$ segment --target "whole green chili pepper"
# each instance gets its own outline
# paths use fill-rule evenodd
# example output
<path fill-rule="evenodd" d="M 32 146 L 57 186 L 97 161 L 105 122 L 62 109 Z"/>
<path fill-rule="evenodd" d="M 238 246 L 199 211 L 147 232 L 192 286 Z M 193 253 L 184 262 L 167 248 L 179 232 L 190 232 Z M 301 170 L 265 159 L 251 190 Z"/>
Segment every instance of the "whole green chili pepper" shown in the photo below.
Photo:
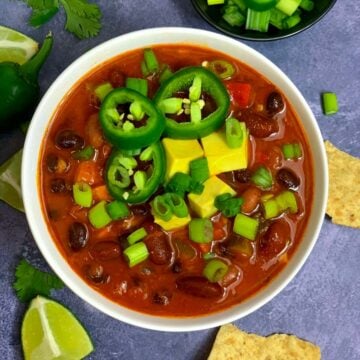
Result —
<path fill-rule="evenodd" d="M 23 116 L 34 109 L 39 99 L 40 93 L 40 89 L 38 83 L 38 74 L 42 66 L 49 54 L 53 43 L 53 38 L 50 33 L 45 39 L 41 48 L 37 54 L 25 64 L 21 65 L 11 62 L 6 62 L 0 63 L 0 131 L 9 129 L 15 126 L 20 122 L 24 120 Z"/>

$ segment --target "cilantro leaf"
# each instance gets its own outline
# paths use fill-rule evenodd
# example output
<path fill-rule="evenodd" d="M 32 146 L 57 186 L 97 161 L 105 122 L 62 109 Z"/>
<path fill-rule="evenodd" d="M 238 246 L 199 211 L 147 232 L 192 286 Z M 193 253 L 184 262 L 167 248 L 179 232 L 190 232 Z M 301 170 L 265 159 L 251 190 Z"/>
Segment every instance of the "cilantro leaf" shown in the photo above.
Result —
<path fill-rule="evenodd" d="M 48 22 L 59 10 L 61 4 L 66 12 L 66 20 L 65 29 L 72 33 L 80 39 L 96 36 L 99 32 L 101 28 L 101 10 L 97 4 L 89 3 L 88 0 L 23 0 L 33 11 L 30 17 L 29 23 L 36 28 Z"/>
<path fill-rule="evenodd" d="M 32 8 L 33 11 L 30 17 L 29 22 L 31 26 L 38 27 L 48 22 L 59 10 L 59 5 L 58 0 L 25 0 L 28 6 Z"/>
<path fill-rule="evenodd" d="M 99 33 L 101 26 L 100 20 L 101 18 L 101 12 L 98 5 L 89 3 L 85 0 L 60 0 L 65 10 L 67 18 L 65 28 L 81 39 L 90 37 L 95 36 Z"/>
<path fill-rule="evenodd" d="M 15 276 L 16 279 L 13 285 L 16 292 L 17 296 L 21 302 L 25 302 L 29 301 L 33 298 L 38 295 L 49 297 L 51 289 L 61 289 L 64 285 L 62 281 L 55 275 L 40 271 L 32 266 L 27 261 L 23 259 L 18 265 L 16 269 Z"/>

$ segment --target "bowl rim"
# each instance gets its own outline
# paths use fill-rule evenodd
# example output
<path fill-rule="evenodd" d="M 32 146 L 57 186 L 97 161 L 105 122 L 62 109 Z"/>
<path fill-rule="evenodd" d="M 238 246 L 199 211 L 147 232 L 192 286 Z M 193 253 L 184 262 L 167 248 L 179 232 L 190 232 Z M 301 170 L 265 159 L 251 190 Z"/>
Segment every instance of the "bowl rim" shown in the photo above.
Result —
<path fill-rule="evenodd" d="M 330 0 L 330 3 L 326 9 L 317 17 L 312 21 L 305 26 L 302 27 L 292 32 L 290 28 L 287 33 L 279 35 L 275 35 L 270 37 L 261 36 L 261 33 L 258 33 L 256 37 L 251 36 L 244 34 L 238 34 L 230 31 L 221 26 L 210 17 L 207 13 L 203 11 L 200 5 L 198 0 L 191 0 L 193 6 L 201 17 L 210 25 L 227 35 L 236 38 L 249 41 L 262 42 L 267 42 L 284 39 L 291 37 L 300 33 L 308 29 L 320 21 L 334 6 L 337 0 Z"/>
<path fill-rule="evenodd" d="M 207 329 L 240 319 L 258 309 L 276 296 L 297 274 L 312 250 L 318 237 L 324 218 L 328 188 L 327 167 L 325 149 L 317 122 L 303 96 L 287 76 L 273 63 L 257 51 L 238 41 L 216 33 L 198 29 L 178 27 L 161 27 L 141 30 L 121 35 L 100 44 L 78 58 L 61 73 L 45 93 L 38 106 L 31 121 L 25 141 L 21 173 L 22 190 L 26 215 L 31 231 L 40 251 L 51 268 L 75 294 L 100 311 L 118 320 L 143 328 L 162 331 L 191 331 Z M 106 298 L 88 285 L 73 271 L 60 252 L 52 238 L 43 216 L 38 173 L 41 144 L 57 106 L 77 81 L 97 66 L 119 54 L 130 50 L 158 44 L 190 44 L 214 48 L 218 51 L 226 53 L 222 48 L 234 48 L 245 57 L 254 60 L 251 66 L 263 74 L 256 66 L 261 65 L 274 77 L 278 77 L 278 81 L 270 80 L 284 91 L 279 82 L 290 91 L 287 96 L 298 116 L 306 120 L 311 130 L 310 135 L 303 125 L 308 137 L 308 142 L 317 145 L 316 152 L 312 154 L 314 171 L 315 186 L 312 212 L 302 240 L 287 266 L 287 271 L 282 271 L 266 286 L 238 305 L 219 312 L 197 317 L 161 317 L 131 310 Z M 118 48 L 127 44 L 128 50 L 119 50 Z M 297 99 L 299 103 L 296 107 L 291 98 Z M 240 61 L 247 62 L 242 57 Z"/>

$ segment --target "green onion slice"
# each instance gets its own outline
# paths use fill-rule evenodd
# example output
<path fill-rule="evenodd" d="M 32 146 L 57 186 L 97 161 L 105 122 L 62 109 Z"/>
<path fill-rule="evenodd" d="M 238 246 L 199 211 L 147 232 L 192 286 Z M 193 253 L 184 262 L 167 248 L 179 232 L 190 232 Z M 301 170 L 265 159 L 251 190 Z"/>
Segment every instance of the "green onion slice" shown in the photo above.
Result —
<path fill-rule="evenodd" d="M 245 123 L 240 122 L 235 118 L 228 118 L 225 122 L 225 126 L 226 142 L 229 148 L 240 148 L 246 135 L 246 127 Z"/>
<path fill-rule="evenodd" d="M 142 94 L 142 95 L 147 96 L 148 90 L 148 83 L 146 79 L 138 78 L 134 78 L 128 77 L 126 80 L 125 87 L 136 91 Z"/>
<path fill-rule="evenodd" d="M 76 151 L 73 154 L 72 152 L 72 157 L 77 160 L 84 161 L 89 160 L 93 158 L 95 153 L 95 150 L 93 146 L 89 145 L 90 146 L 87 146 L 83 149 Z"/>
<path fill-rule="evenodd" d="M 152 205 L 152 209 L 156 216 L 160 218 L 165 221 L 169 221 L 173 215 L 172 209 L 171 208 L 165 196 L 164 196 L 158 195 L 160 196 L 156 196 L 151 205 Z"/>
<path fill-rule="evenodd" d="M 207 180 L 210 176 L 210 175 L 207 158 L 200 158 L 193 160 L 189 163 L 189 167 L 190 175 L 194 181 L 201 183 L 202 183 Z"/>
<path fill-rule="evenodd" d="M 125 218 L 125 217 L 129 216 L 129 210 L 127 204 L 124 202 L 119 200 L 115 200 L 110 203 L 106 204 L 106 208 L 107 212 L 111 218 L 112 220 L 116 220 Z"/>
<path fill-rule="evenodd" d="M 144 227 L 141 227 L 130 234 L 127 238 L 128 243 L 131 245 L 132 245 L 146 237 L 148 234 Z"/>
<path fill-rule="evenodd" d="M 179 195 L 175 193 L 165 193 L 167 194 L 163 195 L 165 198 L 165 200 L 169 205 L 174 215 L 180 218 L 184 218 L 185 217 L 189 214 L 187 206 L 183 198 Z"/>
<path fill-rule="evenodd" d="M 98 203 L 93 207 L 89 210 L 88 215 L 89 220 L 92 226 L 98 229 L 106 226 L 110 223 L 111 223 L 112 219 L 108 213 L 106 207 L 106 203 L 105 201 L 101 201 Z"/>
<path fill-rule="evenodd" d="M 255 240 L 257 233 L 259 225 L 259 220 L 250 217 L 240 213 L 236 215 L 233 227 L 233 231 L 237 234 L 246 238 L 247 239 L 251 240 Z"/>
<path fill-rule="evenodd" d="M 113 90 L 113 87 L 110 82 L 106 82 L 97 86 L 94 91 L 99 100 L 102 102 L 107 95 Z"/>
<path fill-rule="evenodd" d="M 325 115 L 332 115 L 337 113 L 339 108 L 338 107 L 338 102 L 336 94 L 332 92 L 327 92 L 322 94 L 322 97 L 323 111 Z"/>
<path fill-rule="evenodd" d="M 190 240 L 191 240 L 198 243 L 208 243 L 212 241 L 213 239 L 213 225 L 210 219 L 204 218 L 195 218 L 197 219 L 192 219 L 189 224 L 189 236 Z"/>
<path fill-rule="evenodd" d="M 271 173 L 266 167 L 262 166 L 260 166 L 254 173 L 251 178 L 251 181 L 256 185 L 261 187 L 265 189 L 270 188 L 272 185 L 273 181 Z"/>
<path fill-rule="evenodd" d="M 149 257 L 149 253 L 145 243 L 141 242 L 138 242 L 134 244 L 125 249 L 123 253 L 125 258 L 128 263 L 129 267 L 132 267 L 144 261 Z"/>
<path fill-rule="evenodd" d="M 78 182 L 73 185 L 73 197 L 76 204 L 83 207 L 90 207 L 92 204 L 93 197 L 92 192 L 90 185 L 84 182 Z"/>
<path fill-rule="evenodd" d="M 223 261 L 216 259 L 209 261 L 206 265 L 203 271 L 203 275 L 211 282 L 217 282 L 223 279 L 223 277 L 227 274 L 228 270 L 229 269 L 227 263 L 226 265 Z"/>

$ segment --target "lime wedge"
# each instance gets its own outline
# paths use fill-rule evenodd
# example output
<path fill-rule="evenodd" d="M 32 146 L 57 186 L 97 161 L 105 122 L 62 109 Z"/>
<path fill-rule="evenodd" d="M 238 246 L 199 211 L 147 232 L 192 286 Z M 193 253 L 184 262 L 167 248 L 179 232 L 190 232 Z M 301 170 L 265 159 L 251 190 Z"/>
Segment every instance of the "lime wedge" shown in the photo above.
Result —
<path fill-rule="evenodd" d="M 54 359 L 59 360 L 79 360 L 83 358 L 93 351 L 93 345 L 86 331 L 72 313 L 62 305 L 52 300 L 39 296 L 32 300 L 23 320 L 21 332 L 23 351 L 25 360 L 50 360 Z"/>
<path fill-rule="evenodd" d="M 8 61 L 17 63 L 21 65 L 31 58 L 38 50 L 38 43 L 33 40 L 25 35 L 18 32 L 12 29 L 0 25 L 0 62 L 4 62 Z"/>

